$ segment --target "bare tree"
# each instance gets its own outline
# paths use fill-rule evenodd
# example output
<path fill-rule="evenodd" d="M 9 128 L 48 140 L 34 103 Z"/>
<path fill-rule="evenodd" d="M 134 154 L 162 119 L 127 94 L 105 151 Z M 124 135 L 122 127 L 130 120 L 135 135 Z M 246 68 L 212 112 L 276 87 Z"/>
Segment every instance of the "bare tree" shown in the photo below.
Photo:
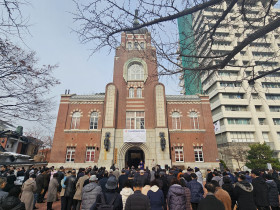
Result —
<path fill-rule="evenodd" d="M 21 35 L 24 33 L 28 32 L 28 19 L 23 17 L 22 10 L 22 6 L 30 4 L 24 0 L 1 0 L 0 3 L 1 14 L 0 21 L 0 119 L 5 122 L 14 121 L 18 119 L 33 121 L 38 121 L 47 124 L 52 117 L 48 115 L 52 109 L 52 105 L 51 98 L 47 98 L 48 93 L 53 86 L 59 84 L 58 80 L 53 77 L 53 70 L 58 66 L 54 65 L 47 65 L 39 67 L 35 52 L 27 52 L 11 42 L 8 38 L 13 35 L 19 37 L 22 42 Z"/>
<path fill-rule="evenodd" d="M 43 144 L 40 144 L 40 147 L 43 148 L 52 148 L 53 138 L 53 133 L 51 132 L 48 134 L 41 129 L 37 127 L 32 127 L 34 128 L 30 128 L 25 132 L 24 133 L 25 136 L 29 136 L 37 139 L 43 142 Z"/>
<path fill-rule="evenodd" d="M 231 164 L 227 161 L 236 161 L 238 166 L 239 170 L 243 170 L 242 168 L 244 167 L 247 159 L 247 155 L 250 148 L 248 147 L 250 146 L 245 146 L 244 144 L 234 143 L 233 144 L 229 146 L 230 145 L 224 146 L 226 147 L 219 148 L 219 152 L 223 161 L 225 161 L 226 164 Z"/>
<path fill-rule="evenodd" d="M 256 62 L 245 64 L 240 64 L 234 63 L 234 58 L 244 49 L 255 41 L 261 39 L 265 39 L 267 34 L 272 34 L 273 36 L 279 32 L 280 20 L 279 13 L 275 12 L 272 6 L 275 4 L 276 0 L 262 1 L 258 1 L 264 5 L 260 7 L 258 12 L 252 15 L 251 8 L 257 1 L 253 0 L 188 0 L 184 1 L 178 0 L 155 0 L 153 1 L 141 0 L 132 1 L 128 0 L 94 0 L 87 2 L 75 0 L 77 10 L 73 13 L 74 19 L 81 27 L 76 31 L 82 43 L 91 44 L 92 54 L 103 48 L 111 50 L 120 47 L 120 33 L 129 31 L 132 32 L 146 27 L 152 34 L 152 44 L 157 48 L 157 59 L 159 75 L 171 75 L 190 70 L 197 77 L 203 74 L 210 74 L 227 66 L 245 68 L 252 72 L 250 76 L 244 75 L 243 79 L 248 80 L 250 84 L 255 82 L 257 76 L 262 77 L 264 76 L 254 74 L 254 68 L 258 66 L 262 66 L 262 62 Z M 211 16 L 206 19 L 206 23 L 196 30 L 191 33 L 178 33 L 177 24 L 177 19 L 193 15 L 199 17 L 202 10 L 213 11 Z M 219 28 L 233 26 L 238 28 L 240 34 L 242 35 L 239 40 L 230 51 L 216 52 L 211 49 L 218 41 L 225 41 L 224 37 L 220 37 Z M 178 55 L 183 59 L 187 59 L 190 64 L 187 68 L 182 66 L 178 59 Z M 270 61 L 279 59 L 279 53 L 274 53 L 269 57 Z M 265 68 L 266 73 L 278 71 L 274 68 L 270 69 Z M 181 40 L 186 40 L 184 46 L 178 42 L 179 34 Z M 136 8 L 140 10 L 139 16 L 133 12 Z M 191 21 L 184 21 L 192 28 L 193 26 Z M 236 23 L 241 20 L 245 23 L 241 26 Z M 203 43 L 205 47 L 202 51 L 200 47 Z M 219 12 L 214 11 L 213 8 L 218 8 Z M 187 42 L 194 37 L 192 43 Z M 234 14 L 229 18 L 230 13 Z"/>

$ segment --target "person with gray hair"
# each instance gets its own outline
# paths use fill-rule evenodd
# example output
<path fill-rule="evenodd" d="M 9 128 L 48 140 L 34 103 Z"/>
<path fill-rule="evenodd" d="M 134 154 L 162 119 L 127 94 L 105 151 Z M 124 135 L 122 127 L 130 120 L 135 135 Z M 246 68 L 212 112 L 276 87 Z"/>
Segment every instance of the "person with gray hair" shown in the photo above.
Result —
<path fill-rule="evenodd" d="M 0 204 L 2 204 L 4 200 L 8 195 L 8 192 L 3 191 L 3 188 L 5 188 L 7 181 L 6 183 L 6 178 L 2 177 L 0 177 Z"/>
<path fill-rule="evenodd" d="M 99 179 L 95 176 L 97 175 L 92 175 L 89 179 L 89 184 L 85 185 L 82 190 L 82 210 L 89 210 L 95 202 L 98 194 L 100 194 L 102 191 L 101 187 L 97 184 L 98 180 Z"/>

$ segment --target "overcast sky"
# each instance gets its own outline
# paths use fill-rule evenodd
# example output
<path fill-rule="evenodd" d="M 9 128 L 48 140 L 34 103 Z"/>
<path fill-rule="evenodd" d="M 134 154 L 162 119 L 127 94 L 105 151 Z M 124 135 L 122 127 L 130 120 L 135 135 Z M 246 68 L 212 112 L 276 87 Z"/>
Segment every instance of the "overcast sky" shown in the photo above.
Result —
<path fill-rule="evenodd" d="M 41 65 L 46 64 L 58 64 L 59 66 L 55 71 L 54 76 L 60 80 L 61 84 L 56 87 L 52 90 L 51 96 L 55 96 L 56 108 L 54 112 L 57 116 L 60 94 L 64 93 L 65 89 L 70 89 L 70 93 L 83 94 L 91 94 L 105 91 L 106 84 L 112 81 L 113 73 L 114 51 L 110 55 L 105 49 L 99 53 L 89 57 L 90 53 L 90 46 L 80 44 L 77 35 L 70 29 L 75 28 L 73 21 L 73 15 L 69 13 L 75 11 L 75 6 L 71 0 L 33 0 L 29 6 L 25 7 L 24 11 L 24 15 L 29 17 L 29 22 L 31 25 L 29 29 L 31 35 L 25 35 L 24 40 L 26 44 L 30 49 L 35 51 Z M 179 94 L 181 89 L 178 85 L 179 80 L 176 78 L 165 77 L 160 80 L 166 85 L 166 94 Z M 20 122 L 26 130 L 38 125 L 28 122 Z M 54 120 L 51 132 L 54 132 L 56 120 Z M 16 43 L 25 48 L 19 41 Z"/>

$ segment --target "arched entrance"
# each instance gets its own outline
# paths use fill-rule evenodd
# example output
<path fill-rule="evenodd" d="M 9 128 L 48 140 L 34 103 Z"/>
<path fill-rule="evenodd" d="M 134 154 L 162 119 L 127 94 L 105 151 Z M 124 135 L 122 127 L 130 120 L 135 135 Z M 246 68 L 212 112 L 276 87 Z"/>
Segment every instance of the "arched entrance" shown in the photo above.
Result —
<path fill-rule="evenodd" d="M 138 168 L 139 164 L 141 160 L 145 163 L 145 154 L 141 148 L 137 147 L 132 147 L 128 149 L 125 155 L 125 166 L 128 167 L 126 166 L 130 167 L 135 166 L 133 167 Z"/>

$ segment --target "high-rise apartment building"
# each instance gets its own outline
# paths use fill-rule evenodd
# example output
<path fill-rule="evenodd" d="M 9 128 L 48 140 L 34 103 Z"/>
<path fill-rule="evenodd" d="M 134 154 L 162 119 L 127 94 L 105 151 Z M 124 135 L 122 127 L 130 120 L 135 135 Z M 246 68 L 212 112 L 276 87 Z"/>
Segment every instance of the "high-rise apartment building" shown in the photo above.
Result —
<path fill-rule="evenodd" d="M 280 29 L 278 28 L 251 43 L 233 58 L 225 68 L 214 71 L 208 71 L 200 72 L 203 92 L 209 95 L 218 148 L 220 153 L 220 158 L 224 160 L 228 166 L 235 169 L 238 165 L 236 160 L 229 155 L 230 151 L 237 152 L 236 147 L 242 154 L 242 149 L 247 147 L 250 143 L 265 142 L 275 151 L 275 156 L 280 157 L 280 71 L 265 76 L 260 79 L 256 80 L 254 84 L 249 84 L 248 80 L 253 77 L 263 74 L 266 72 L 280 67 Z M 258 0 L 247 1 L 242 13 L 242 1 L 239 1 L 217 28 L 211 39 L 210 37 L 211 33 L 207 33 L 216 23 L 228 6 L 227 1 L 225 1 L 220 5 L 214 6 L 198 12 L 192 15 L 190 26 L 194 35 L 194 42 L 196 46 L 196 55 L 206 57 L 197 59 L 197 65 L 204 66 L 218 64 L 224 57 L 218 58 L 220 55 L 224 55 L 231 51 L 250 34 L 280 15 L 280 9 L 272 7 L 278 2 L 275 0 L 267 16 L 266 14 L 270 1 Z M 184 69 L 189 67 L 182 62 Z M 216 58 L 205 58 L 208 56 L 216 56 Z M 187 81 L 182 82 L 187 86 Z M 184 75 L 180 78 L 184 81 Z M 182 36 L 180 40 L 182 43 Z"/>

